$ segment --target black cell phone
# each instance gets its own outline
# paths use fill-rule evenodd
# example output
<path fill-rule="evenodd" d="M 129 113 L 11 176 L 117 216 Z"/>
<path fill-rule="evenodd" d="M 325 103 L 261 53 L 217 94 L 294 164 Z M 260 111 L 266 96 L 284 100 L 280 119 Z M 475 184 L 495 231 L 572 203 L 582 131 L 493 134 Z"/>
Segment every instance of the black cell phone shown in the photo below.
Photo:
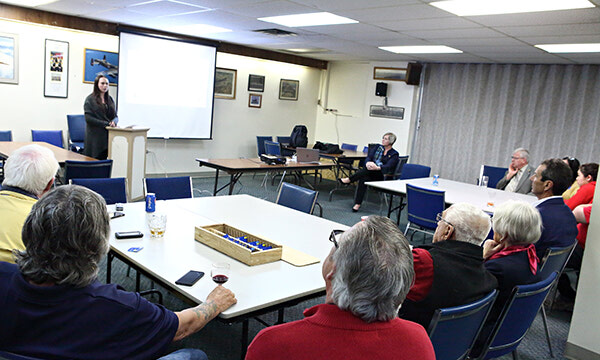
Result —
<path fill-rule="evenodd" d="M 112 212 L 110 218 L 111 219 L 117 218 L 120 217 L 125 216 L 125 214 L 121 212 Z"/>
<path fill-rule="evenodd" d="M 139 231 L 129 231 L 125 232 L 117 232 L 115 233 L 115 237 L 118 239 L 122 239 L 139 238 L 143 237 L 143 233 Z"/>
<path fill-rule="evenodd" d="M 204 272 L 196 271 L 191 270 L 182 277 L 175 282 L 178 285 L 191 286 L 204 276 Z"/>

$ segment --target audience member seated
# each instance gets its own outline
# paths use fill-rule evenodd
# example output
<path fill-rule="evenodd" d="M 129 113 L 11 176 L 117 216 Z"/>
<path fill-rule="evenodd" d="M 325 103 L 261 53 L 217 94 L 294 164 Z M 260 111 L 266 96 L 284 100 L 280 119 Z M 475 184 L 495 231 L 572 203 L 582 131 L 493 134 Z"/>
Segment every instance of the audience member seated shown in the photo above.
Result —
<path fill-rule="evenodd" d="M 532 192 L 539 200 L 533 204 L 541 214 L 543 228 L 541 236 L 535 245 L 538 257 L 542 257 L 548 247 L 565 247 L 570 245 L 574 242 L 577 235 L 577 228 L 575 219 L 571 211 L 565 204 L 561 196 L 568 187 L 570 183 L 571 175 L 571 170 L 561 159 L 547 159 L 540 164 L 531 178 L 532 184 Z"/>
<path fill-rule="evenodd" d="M 163 354 L 170 344 L 198 331 L 222 311 L 237 303 L 233 293 L 222 286 L 217 286 L 202 305 L 175 313 L 161 306 L 148 302 L 137 293 L 130 293 L 113 284 L 103 285 L 96 280 L 100 260 L 105 257 L 109 247 L 108 239 L 110 230 L 109 219 L 105 201 L 95 192 L 76 185 L 66 185 L 51 190 L 34 205 L 23 227 L 23 241 L 27 250 L 16 253 L 16 265 L 0 261 L 0 314 L 3 324 L 0 328 L 2 350 L 36 358 L 55 359 L 154 359 Z M 206 355 L 200 350 L 187 349 L 179 352 L 177 356 L 187 355 L 186 359 L 206 359 Z M 173 359 L 176 354 L 170 354 L 163 359 Z"/>
<path fill-rule="evenodd" d="M 358 181 L 357 187 L 354 200 L 355 204 L 352 209 L 353 212 L 357 212 L 361 206 L 367 187 L 365 181 L 379 181 L 384 180 L 384 175 L 389 174 L 394 172 L 399 160 L 399 153 L 392 147 L 396 140 L 396 136 L 392 132 L 384 134 L 382 140 L 382 144 L 369 150 L 369 152 L 365 160 L 365 168 L 358 171 L 349 177 L 339 179 L 340 183 L 347 184 Z"/>
<path fill-rule="evenodd" d="M 0 193 L 0 218 L 2 222 L 0 229 L 0 261 L 15 263 L 13 250 L 24 250 L 25 247 L 21 239 L 22 226 L 34 203 L 53 186 L 55 176 L 59 165 L 51 150 L 38 145 L 28 145 L 15 150 L 5 162 L 5 176 Z"/>
<path fill-rule="evenodd" d="M 438 218 L 438 225 L 433 237 L 433 244 L 413 249 L 415 280 L 399 312 L 401 318 L 417 322 L 427 328 L 436 309 L 462 305 L 475 301 L 483 297 L 497 287 L 497 282 L 495 277 L 484 268 L 481 245 L 491 229 L 490 217 L 481 210 L 472 205 L 464 203 L 457 203 L 445 210 Z"/>
<path fill-rule="evenodd" d="M 413 278 L 413 264 L 409 245 L 397 226 L 387 218 L 370 215 L 365 221 L 357 223 L 337 240 L 332 232 L 330 240 L 334 242 L 330 253 L 323 263 L 322 269 L 326 290 L 326 303 L 304 310 L 305 319 L 263 329 L 253 340 L 246 355 L 246 360 L 284 359 L 288 360 L 301 359 L 392 359 L 396 360 L 409 359 L 435 359 L 433 348 L 425 330 L 418 324 L 397 318 L 398 309 L 410 288 Z"/>
<path fill-rule="evenodd" d="M 561 195 L 565 201 L 569 199 L 576 193 L 579 188 L 577 181 L 578 172 L 580 165 L 579 160 L 573 157 L 569 157 L 567 156 L 562 159 L 570 168 L 572 172 L 571 186 Z"/>
<path fill-rule="evenodd" d="M 512 192 L 527 194 L 531 192 L 531 182 L 530 178 L 535 170 L 528 164 L 529 158 L 529 151 L 523 148 L 519 148 L 513 151 L 510 165 L 504 177 L 497 183 L 496 188 L 507 191 Z"/>
<path fill-rule="evenodd" d="M 579 186 L 579 190 L 569 199 L 564 202 L 573 211 L 578 205 L 587 204 L 591 204 L 593 201 L 598 171 L 598 163 L 587 163 L 582 165 L 581 165 L 578 171 L 576 180 Z"/>

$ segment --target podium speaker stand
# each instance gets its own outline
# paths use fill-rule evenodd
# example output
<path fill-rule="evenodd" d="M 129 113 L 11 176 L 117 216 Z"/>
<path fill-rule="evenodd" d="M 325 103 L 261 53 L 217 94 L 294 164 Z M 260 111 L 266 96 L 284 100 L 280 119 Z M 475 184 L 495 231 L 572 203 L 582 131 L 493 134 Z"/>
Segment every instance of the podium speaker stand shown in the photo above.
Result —
<path fill-rule="evenodd" d="M 127 179 L 127 188 L 129 199 L 135 201 L 143 198 L 144 196 L 142 179 L 145 177 L 146 165 L 146 155 L 147 133 L 150 128 L 129 128 L 107 127 L 109 135 L 108 144 L 108 158 L 113 160 L 112 177 L 114 178 L 123 177 Z"/>

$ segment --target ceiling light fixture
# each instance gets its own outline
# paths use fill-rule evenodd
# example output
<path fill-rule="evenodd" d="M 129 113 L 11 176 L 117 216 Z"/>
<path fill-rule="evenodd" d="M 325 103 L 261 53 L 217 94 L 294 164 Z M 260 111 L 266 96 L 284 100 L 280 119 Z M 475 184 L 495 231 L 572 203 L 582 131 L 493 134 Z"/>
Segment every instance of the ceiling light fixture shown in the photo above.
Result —
<path fill-rule="evenodd" d="M 445 1 L 440 1 L 429 3 L 431 5 L 459 16 L 468 16 L 487 15 L 534 12 L 588 8 L 596 6 L 587 0 L 515 0 L 449 0 Z"/>
<path fill-rule="evenodd" d="M 326 12 L 321 12 L 317 13 L 297 14 L 291 15 L 277 16 L 257 18 L 259 20 L 274 23 L 285 26 L 290 27 L 321 26 L 319 25 L 332 25 L 343 24 L 358 23 L 358 21 Z"/>
<path fill-rule="evenodd" d="M 380 49 L 391 52 L 401 54 L 420 54 L 453 53 L 462 53 L 463 51 L 446 46 L 442 45 L 433 45 L 429 46 L 385 46 L 379 47 Z"/>
<path fill-rule="evenodd" d="M 545 44 L 535 45 L 535 47 L 539 48 L 549 53 L 589 53 L 600 52 L 600 43 L 584 43 L 582 44 Z"/>

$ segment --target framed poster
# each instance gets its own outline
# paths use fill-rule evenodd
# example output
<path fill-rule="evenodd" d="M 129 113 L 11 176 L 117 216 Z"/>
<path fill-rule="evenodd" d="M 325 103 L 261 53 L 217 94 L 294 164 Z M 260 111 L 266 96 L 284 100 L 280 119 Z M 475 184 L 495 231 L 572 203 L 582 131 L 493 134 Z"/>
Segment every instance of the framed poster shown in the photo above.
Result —
<path fill-rule="evenodd" d="M 249 74 L 248 87 L 248 91 L 263 92 L 264 90 L 265 80 L 265 76 Z"/>
<path fill-rule="evenodd" d="M 295 80 L 281 79 L 280 84 L 279 99 L 284 100 L 298 100 L 299 81 Z"/>
<path fill-rule="evenodd" d="M 45 41 L 45 54 L 44 77 L 44 97 L 51 97 L 68 98 L 68 76 L 69 54 L 69 42 L 47 39 Z"/>
<path fill-rule="evenodd" d="M 249 94 L 249 101 L 248 106 L 250 107 L 257 108 L 261 108 L 262 100 L 262 95 L 260 94 Z"/>
<path fill-rule="evenodd" d="M 378 80 L 402 81 L 406 81 L 407 77 L 407 69 L 401 68 L 374 67 L 373 79 Z"/>
<path fill-rule="evenodd" d="M 116 86 L 118 83 L 118 53 L 106 51 L 85 48 L 84 51 L 84 72 L 83 83 L 93 83 L 97 75 L 103 74 L 109 81 L 110 85 Z"/>
<path fill-rule="evenodd" d="M 7 83 L 18 84 L 19 67 L 18 48 L 18 35 L 14 34 L 0 33 L 0 83 Z"/>
<path fill-rule="evenodd" d="M 233 69 L 220 68 L 216 68 L 215 79 L 215 98 L 231 99 L 235 99 L 236 91 L 237 70 Z"/>

